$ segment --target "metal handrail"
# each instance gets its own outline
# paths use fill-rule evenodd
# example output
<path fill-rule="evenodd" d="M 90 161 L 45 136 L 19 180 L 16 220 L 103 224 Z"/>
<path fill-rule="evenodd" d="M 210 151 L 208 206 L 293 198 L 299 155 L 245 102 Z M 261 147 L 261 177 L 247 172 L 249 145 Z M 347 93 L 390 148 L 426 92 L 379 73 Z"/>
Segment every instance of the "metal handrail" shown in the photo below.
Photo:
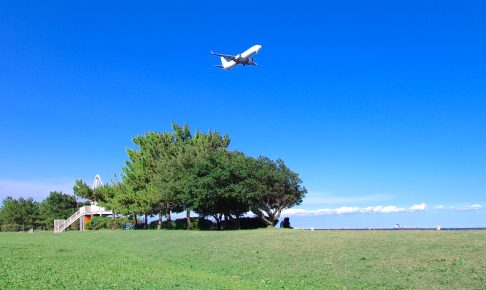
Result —
<path fill-rule="evenodd" d="M 65 220 L 54 220 L 54 233 L 58 233 L 63 231 L 68 227 L 75 221 L 81 217 L 81 216 L 86 215 L 102 214 L 108 212 L 102 207 L 101 207 L 94 205 L 96 206 L 84 206 L 80 208 L 79 209 L 79 210 L 67 219 Z"/>
<path fill-rule="evenodd" d="M 63 231 L 75 221 L 81 217 L 82 213 L 82 209 L 84 209 L 85 208 L 81 208 L 75 213 L 67 219 L 65 220 L 54 220 L 54 231 L 55 233 L 59 233 Z"/>

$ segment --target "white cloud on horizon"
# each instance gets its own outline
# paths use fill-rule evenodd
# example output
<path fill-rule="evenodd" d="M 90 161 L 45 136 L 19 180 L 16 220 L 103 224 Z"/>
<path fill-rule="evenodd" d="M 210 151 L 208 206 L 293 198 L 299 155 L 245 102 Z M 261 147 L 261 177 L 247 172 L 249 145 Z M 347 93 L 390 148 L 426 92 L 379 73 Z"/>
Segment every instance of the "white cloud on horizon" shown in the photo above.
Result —
<path fill-rule="evenodd" d="M 483 209 L 483 206 L 480 204 L 470 204 L 472 205 L 462 206 L 449 206 L 447 207 L 443 205 L 438 205 L 434 207 L 436 209 L 443 210 L 447 210 L 466 211 L 470 211 L 479 210 Z"/>
<path fill-rule="evenodd" d="M 338 215 L 358 213 L 374 214 L 381 213 L 385 214 L 405 212 L 414 212 L 425 211 L 427 206 L 424 202 L 420 204 L 415 204 L 408 208 L 404 208 L 398 207 L 394 205 L 384 206 L 360 207 L 347 207 L 347 206 L 331 209 L 319 209 L 315 210 L 297 209 L 288 209 L 283 211 L 281 215 L 290 216 L 311 216 L 334 215 Z"/>
<path fill-rule="evenodd" d="M 463 211 L 479 210 L 483 208 L 484 207 L 480 204 L 471 204 L 473 205 L 469 205 L 464 207 L 460 207 L 456 208 L 456 210 Z"/>
<path fill-rule="evenodd" d="M 310 193 L 304 198 L 304 203 L 308 205 L 315 204 L 331 204 L 344 203 L 348 204 L 350 203 L 377 202 L 381 202 L 390 200 L 395 198 L 395 196 L 388 194 L 376 194 L 372 195 L 352 196 L 336 196 L 331 194 L 317 193 Z"/>
<path fill-rule="evenodd" d="M 22 180 L 4 179 L 0 179 L 0 201 L 9 196 L 16 198 L 22 197 L 26 198 L 31 197 L 35 200 L 39 201 L 43 199 L 48 196 L 51 191 L 61 191 L 64 193 L 73 194 L 72 188 L 74 184 L 74 178 L 60 178 L 58 179 L 32 180 Z"/>

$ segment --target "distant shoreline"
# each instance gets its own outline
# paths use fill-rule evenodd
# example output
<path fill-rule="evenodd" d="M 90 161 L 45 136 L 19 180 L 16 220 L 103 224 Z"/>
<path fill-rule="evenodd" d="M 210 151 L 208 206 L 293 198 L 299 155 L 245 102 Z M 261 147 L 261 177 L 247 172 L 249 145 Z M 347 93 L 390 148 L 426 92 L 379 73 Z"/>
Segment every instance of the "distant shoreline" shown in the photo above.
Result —
<path fill-rule="evenodd" d="M 312 230 L 321 231 L 404 231 L 402 230 L 415 231 L 426 230 L 431 231 L 455 231 L 478 230 L 486 230 L 486 227 L 452 227 L 440 228 L 440 230 L 436 228 L 430 228 L 410 227 L 402 227 L 398 228 L 298 228 L 301 230 L 307 230 L 314 231 Z"/>

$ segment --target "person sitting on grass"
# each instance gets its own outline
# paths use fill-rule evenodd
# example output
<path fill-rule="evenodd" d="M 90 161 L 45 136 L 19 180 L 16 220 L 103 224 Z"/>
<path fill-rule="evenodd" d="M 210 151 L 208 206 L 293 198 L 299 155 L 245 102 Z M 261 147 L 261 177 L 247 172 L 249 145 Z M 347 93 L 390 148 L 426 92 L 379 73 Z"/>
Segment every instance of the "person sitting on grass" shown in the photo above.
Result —
<path fill-rule="evenodd" d="M 280 228 L 287 228 L 291 229 L 294 227 L 291 227 L 289 219 L 289 217 L 285 217 L 281 223 L 280 221 Z"/>

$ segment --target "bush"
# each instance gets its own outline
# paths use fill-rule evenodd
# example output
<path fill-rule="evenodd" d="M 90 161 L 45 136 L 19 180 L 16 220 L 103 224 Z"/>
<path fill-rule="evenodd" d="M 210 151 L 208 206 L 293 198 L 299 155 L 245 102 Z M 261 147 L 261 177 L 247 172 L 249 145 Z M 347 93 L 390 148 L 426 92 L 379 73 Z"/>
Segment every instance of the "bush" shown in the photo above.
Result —
<path fill-rule="evenodd" d="M 93 216 L 91 220 L 87 223 L 86 224 L 86 228 L 90 230 L 109 229 L 115 230 L 121 228 L 123 224 L 129 222 L 129 219 L 125 217 L 117 218 L 111 218 L 100 216 Z"/>
<path fill-rule="evenodd" d="M 122 228 L 122 225 L 129 222 L 129 219 L 124 217 L 120 218 L 111 218 L 106 224 L 106 228 L 108 229 L 112 229 L 114 230 Z"/>
<path fill-rule="evenodd" d="M 267 228 L 267 224 L 262 221 L 260 217 L 242 217 L 244 218 L 240 218 L 240 223 L 241 229 L 252 229 L 263 228 Z M 277 219 L 274 223 L 274 225 L 278 223 L 278 221 Z"/>
<path fill-rule="evenodd" d="M 151 229 L 157 229 L 158 225 L 158 220 L 156 220 L 151 222 L 150 221 L 148 228 Z"/>
<path fill-rule="evenodd" d="M 202 218 L 194 217 L 190 217 L 191 223 L 191 229 L 194 230 L 206 230 L 213 229 L 214 225 L 212 221 Z M 187 230 L 187 218 L 181 218 L 172 221 L 170 226 L 169 229 L 178 230 Z M 166 220 L 163 224 L 163 227 L 167 228 L 167 223 Z"/>
<path fill-rule="evenodd" d="M 210 230 L 215 228 L 216 226 L 213 221 L 203 218 L 191 218 L 192 224 L 192 229 L 197 230 Z"/>
<path fill-rule="evenodd" d="M 180 230 L 187 230 L 187 218 L 181 218 L 173 221 L 173 229 Z M 192 218 L 191 220 L 191 225 L 192 223 Z"/>
<path fill-rule="evenodd" d="M 187 229 L 187 225 L 186 218 L 182 218 L 180 219 L 172 220 L 168 226 L 168 221 L 163 221 L 161 225 L 161 229 L 178 230 L 180 230 Z M 154 221 L 152 221 L 149 225 L 149 229 L 157 229 L 158 227 L 158 220 Z"/>
<path fill-rule="evenodd" d="M 192 230 L 207 230 L 212 229 L 215 227 L 212 221 L 206 219 L 195 217 L 191 217 L 191 222 Z M 185 218 L 179 218 L 181 219 L 172 220 L 169 226 L 168 227 L 167 221 L 163 221 L 161 227 L 161 229 L 177 230 L 187 230 L 187 219 Z M 157 229 L 158 225 L 158 220 L 156 220 L 149 223 L 149 229 Z"/>
<path fill-rule="evenodd" d="M 2 232 L 15 232 L 20 231 L 22 230 L 22 226 L 17 224 L 5 224 L 0 227 L 0 228 Z"/>
<path fill-rule="evenodd" d="M 107 228 L 107 224 L 111 219 L 106 217 L 100 216 L 93 216 L 90 221 L 86 223 L 86 229 L 93 230 L 105 229 Z"/>
<path fill-rule="evenodd" d="M 70 230 L 79 230 L 79 226 L 80 228 L 79 224 L 79 222 L 80 224 L 79 219 L 75 221 L 67 228 Z M 49 230 L 52 230 L 50 227 Z"/>
<path fill-rule="evenodd" d="M 226 230 L 245 229 L 267 228 L 267 224 L 262 221 L 259 217 L 241 217 L 239 220 L 239 228 L 238 225 L 238 220 L 234 219 L 234 220 L 223 221 L 222 224 L 222 229 Z M 278 219 L 274 222 L 274 226 L 278 223 Z"/>

